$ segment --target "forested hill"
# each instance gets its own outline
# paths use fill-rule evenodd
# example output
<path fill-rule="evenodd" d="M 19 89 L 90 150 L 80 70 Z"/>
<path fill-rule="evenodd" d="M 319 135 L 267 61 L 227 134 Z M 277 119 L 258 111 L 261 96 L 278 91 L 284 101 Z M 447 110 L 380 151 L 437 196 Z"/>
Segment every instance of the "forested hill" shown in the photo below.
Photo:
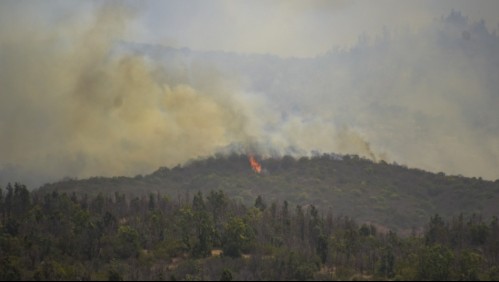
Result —
<path fill-rule="evenodd" d="M 313 205 L 333 214 L 349 216 L 361 222 L 368 222 L 401 231 L 422 227 L 429 217 L 437 213 L 447 219 L 462 213 L 469 215 L 476 213 L 487 217 L 499 215 L 499 181 L 492 182 L 476 178 L 468 178 L 460 176 L 448 176 L 442 173 L 435 174 L 394 164 L 378 163 L 355 156 L 324 155 L 315 157 L 295 159 L 291 157 L 260 159 L 263 169 L 261 174 L 255 173 L 251 168 L 246 155 L 236 155 L 212 157 L 207 159 L 193 161 L 185 165 L 172 168 L 161 168 L 147 176 L 102 178 L 98 177 L 82 180 L 67 180 L 41 187 L 39 191 L 95 195 L 100 193 L 113 195 L 117 193 L 133 197 L 147 197 L 150 193 L 165 195 L 174 199 L 190 197 L 199 191 L 207 195 L 210 191 L 222 190 L 228 195 L 245 204 L 252 204 L 258 195 L 262 195 L 267 201 L 281 203 L 286 200 L 292 205 Z"/>

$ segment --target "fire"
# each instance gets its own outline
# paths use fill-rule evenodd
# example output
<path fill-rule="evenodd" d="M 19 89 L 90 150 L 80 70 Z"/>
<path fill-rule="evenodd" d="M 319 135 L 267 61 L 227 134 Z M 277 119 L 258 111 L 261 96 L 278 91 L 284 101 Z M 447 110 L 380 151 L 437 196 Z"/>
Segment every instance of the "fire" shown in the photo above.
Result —
<path fill-rule="evenodd" d="M 256 173 L 261 173 L 262 168 L 261 166 L 252 155 L 249 155 L 249 161 L 252 168 Z"/>

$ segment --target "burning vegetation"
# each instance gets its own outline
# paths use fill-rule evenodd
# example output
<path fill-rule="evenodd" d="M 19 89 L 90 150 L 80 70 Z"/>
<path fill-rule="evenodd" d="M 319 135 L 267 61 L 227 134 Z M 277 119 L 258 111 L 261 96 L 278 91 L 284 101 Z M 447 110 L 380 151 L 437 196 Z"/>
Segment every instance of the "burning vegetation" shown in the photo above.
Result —
<path fill-rule="evenodd" d="M 261 164 L 257 162 L 253 155 L 249 155 L 248 158 L 251 166 L 254 172 L 255 171 L 257 173 L 261 173 L 262 169 Z"/>

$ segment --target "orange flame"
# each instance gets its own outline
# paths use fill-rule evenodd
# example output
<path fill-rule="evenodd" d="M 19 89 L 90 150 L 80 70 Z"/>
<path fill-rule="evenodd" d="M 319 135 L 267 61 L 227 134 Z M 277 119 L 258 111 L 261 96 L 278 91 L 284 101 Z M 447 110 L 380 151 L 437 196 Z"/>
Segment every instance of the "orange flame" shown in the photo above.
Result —
<path fill-rule="evenodd" d="M 249 155 L 249 161 L 252 168 L 256 173 L 261 173 L 262 168 L 261 166 L 255 159 L 252 155 Z"/>

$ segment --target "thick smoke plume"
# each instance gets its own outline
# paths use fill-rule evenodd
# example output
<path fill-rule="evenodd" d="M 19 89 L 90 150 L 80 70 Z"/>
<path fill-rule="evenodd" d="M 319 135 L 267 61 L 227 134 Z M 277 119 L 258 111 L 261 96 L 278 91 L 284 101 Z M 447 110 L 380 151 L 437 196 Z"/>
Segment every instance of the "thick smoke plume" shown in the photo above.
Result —
<path fill-rule="evenodd" d="M 245 89 L 266 101 L 265 114 L 258 114 L 262 131 L 260 151 L 266 151 L 302 155 L 312 151 L 346 153 L 355 153 L 371 159 L 392 161 L 432 171 L 495 179 L 499 178 L 499 94 L 499 79 L 499 38 L 495 31 L 488 29 L 484 21 L 473 21 L 455 10 L 439 18 L 419 29 L 387 27 L 377 35 L 361 35 L 356 45 L 347 49 L 336 49 L 313 58 L 280 58 L 276 56 L 241 55 L 212 52 L 190 52 L 161 49 L 162 56 L 155 57 L 155 47 L 134 47 L 161 61 L 171 69 L 195 69 L 197 61 L 216 65 L 224 75 L 239 74 Z M 174 61 L 178 64 L 167 64 Z"/>
<path fill-rule="evenodd" d="M 199 156 L 206 156 L 230 142 L 242 142 L 249 136 L 246 132 L 250 127 L 245 113 L 250 104 L 240 101 L 244 95 L 234 96 L 237 90 L 208 70 L 202 72 L 202 89 L 193 87 L 187 83 L 174 82 L 176 74 L 166 72 L 144 57 L 120 52 L 115 46 L 127 30 L 127 22 L 133 20 L 134 13 L 120 5 L 106 5 L 97 7 L 93 18 L 86 19 L 64 20 L 61 24 L 40 27 L 34 22 L 27 26 L 10 16 L 13 23 L 0 26 L 0 135 L 0 180 L 39 184 L 43 181 L 56 180 L 66 176 L 75 177 L 130 175 L 152 172 L 160 166 L 171 166 Z"/>
<path fill-rule="evenodd" d="M 15 10 L 20 8 L 14 4 L 0 13 L 0 186 L 7 181 L 20 181 L 33 185 L 66 177 L 133 175 L 151 172 L 161 166 L 171 166 L 219 152 L 253 153 L 263 157 L 287 154 L 299 156 L 317 152 L 353 153 L 375 160 L 390 160 L 425 169 L 494 179 L 499 177 L 499 116 L 498 106 L 499 41 L 495 33 L 488 31 L 483 23 L 472 23 L 456 12 L 419 31 L 403 30 L 395 32 L 386 31 L 377 37 L 362 36 L 357 45 L 347 50 L 337 50 L 309 59 L 285 59 L 273 56 L 245 55 L 166 48 L 127 42 L 128 25 L 137 13 L 121 5 L 98 5 L 91 17 L 64 17 L 50 20 L 34 17 L 20 18 Z"/>
<path fill-rule="evenodd" d="M 452 11 L 449 15 L 436 20 L 425 28 L 418 30 L 404 29 L 394 30 L 388 28 L 378 36 L 361 36 L 357 45 L 347 50 L 335 50 L 315 58 L 299 60 L 277 60 L 270 68 L 261 62 L 256 69 L 247 66 L 241 71 L 249 77 L 257 77 L 253 81 L 253 87 L 266 90 L 269 100 L 275 101 L 275 109 L 293 117 L 283 119 L 298 126 L 301 136 L 315 136 L 317 139 L 296 139 L 306 148 L 311 145 L 326 151 L 355 152 L 374 159 L 386 159 L 432 171 L 495 179 L 499 178 L 499 79 L 499 38 L 495 31 L 488 30 L 484 21 L 473 22 L 458 12 Z M 323 138 L 332 135 L 334 127 L 339 135 L 332 139 Z M 292 122 L 301 116 L 301 122 Z M 339 128 L 348 128 L 343 133 Z"/>

